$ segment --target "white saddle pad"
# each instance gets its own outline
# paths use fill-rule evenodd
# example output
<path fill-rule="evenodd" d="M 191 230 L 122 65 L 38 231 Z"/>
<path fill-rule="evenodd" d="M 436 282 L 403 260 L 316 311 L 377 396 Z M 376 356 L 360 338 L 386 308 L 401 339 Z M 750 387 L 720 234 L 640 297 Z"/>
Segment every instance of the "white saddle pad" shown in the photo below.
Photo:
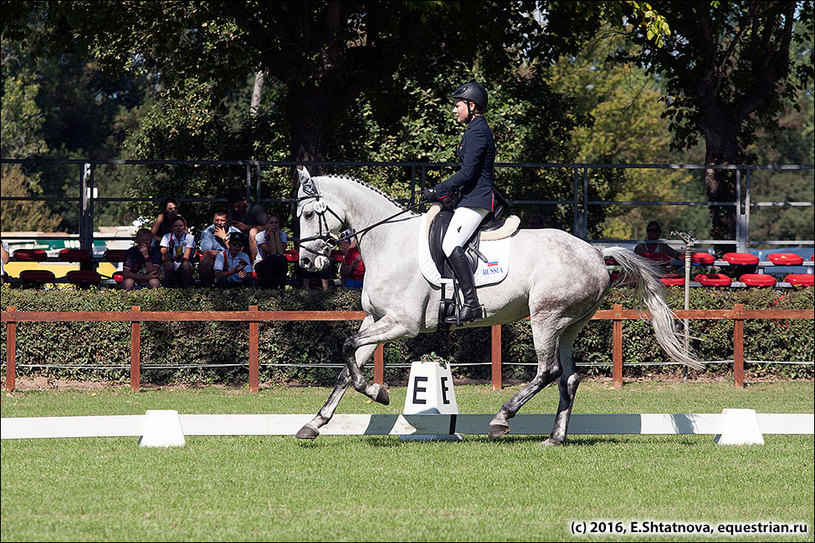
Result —
<path fill-rule="evenodd" d="M 474 278 L 475 287 L 498 283 L 507 276 L 509 269 L 509 260 L 512 236 L 510 234 L 515 232 L 520 221 L 516 216 L 512 216 L 507 219 L 509 230 L 502 228 L 502 232 L 509 231 L 510 233 L 500 239 L 491 240 L 486 238 L 495 237 L 494 233 L 489 232 L 481 236 L 479 250 L 487 259 L 487 263 L 477 258 L 478 264 Z M 439 210 L 441 206 L 432 206 L 428 213 L 422 214 L 418 234 L 418 242 L 419 264 L 422 274 L 429 283 L 435 286 L 441 286 L 441 276 L 431 256 L 428 241 L 428 232 L 430 223 Z"/>

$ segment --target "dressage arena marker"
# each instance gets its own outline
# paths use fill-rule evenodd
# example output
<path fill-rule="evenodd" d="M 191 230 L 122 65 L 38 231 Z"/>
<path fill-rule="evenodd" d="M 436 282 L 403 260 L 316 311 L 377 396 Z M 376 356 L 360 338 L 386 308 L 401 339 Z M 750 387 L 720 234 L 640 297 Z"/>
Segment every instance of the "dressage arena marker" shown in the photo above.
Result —
<path fill-rule="evenodd" d="M 1 439 L 101 437 L 141 437 L 141 446 L 161 447 L 180 446 L 184 444 L 184 436 L 199 435 L 293 435 L 314 416 L 306 414 L 179 414 L 171 409 L 157 416 L 150 411 L 143 415 L 85 416 L 3 418 L 0 433 Z M 752 410 L 725 410 L 720 414 L 572 414 L 569 430 L 571 434 L 587 435 L 604 434 L 667 434 L 671 435 L 708 434 L 719 436 L 718 444 L 743 444 L 744 434 L 782 434 L 815 435 L 815 414 L 757 414 Z M 437 436 L 458 433 L 466 435 L 486 435 L 492 414 L 392 414 L 337 414 L 321 430 L 321 435 L 396 435 Z M 511 420 L 511 435 L 549 435 L 555 418 L 553 414 L 520 414 Z M 757 430 L 747 431 L 741 425 L 757 423 Z M 179 433 L 171 419 L 182 428 Z"/>
<path fill-rule="evenodd" d="M 403 414 L 410 415 L 420 414 L 435 415 L 442 414 L 451 415 L 451 426 L 455 426 L 458 409 L 450 366 L 442 367 L 438 362 L 429 362 L 413 361 L 411 365 Z M 400 435 L 400 439 L 418 441 L 463 441 L 463 434 L 454 432 L 454 428 L 450 428 L 446 433 L 435 435 Z"/>

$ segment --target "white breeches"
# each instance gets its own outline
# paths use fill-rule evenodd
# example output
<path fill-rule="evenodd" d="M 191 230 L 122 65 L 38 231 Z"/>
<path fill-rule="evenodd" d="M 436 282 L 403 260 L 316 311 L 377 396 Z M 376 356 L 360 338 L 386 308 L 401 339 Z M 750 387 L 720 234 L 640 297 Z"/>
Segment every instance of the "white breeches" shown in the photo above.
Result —
<path fill-rule="evenodd" d="M 489 212 L 485 209 L 472 207 L 458 207 L 455 210 L 442 243 L 442 249 L 446 257 L 449 257 L 453 250 L 459 246 L 463 246 L 472 235 Z"/>

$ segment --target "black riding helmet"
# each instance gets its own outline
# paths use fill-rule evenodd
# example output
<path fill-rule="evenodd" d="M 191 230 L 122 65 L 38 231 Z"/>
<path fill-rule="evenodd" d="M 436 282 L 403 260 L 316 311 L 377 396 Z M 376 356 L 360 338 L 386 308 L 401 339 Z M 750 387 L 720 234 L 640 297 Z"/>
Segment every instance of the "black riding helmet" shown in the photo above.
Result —
<path fill-rule="evenodd" d="M 470 101 L 476 104 L 482 113 L 486 110 L 488 99 L 487 93 L 483 86 L 476 82 L 472 81 L 461 85 L 449 96 L 454 99 L 462 99 Z"/>

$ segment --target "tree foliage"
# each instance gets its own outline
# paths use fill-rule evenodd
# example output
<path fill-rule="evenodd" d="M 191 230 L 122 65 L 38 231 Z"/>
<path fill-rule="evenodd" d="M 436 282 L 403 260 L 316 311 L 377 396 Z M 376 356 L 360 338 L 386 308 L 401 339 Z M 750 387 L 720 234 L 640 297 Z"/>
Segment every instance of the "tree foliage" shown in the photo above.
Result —
<path fill-rule="evenodd" d="M 658 1 L 653 6 L 666 18 L 671 30 L 661 47 L 653 44 L 640 26 L 631 28 L 630 41 L 639 47 L 621 53 L 619 58 L 640 63 L 651 73 L 665 76 L 665 117 L 669 119 L 675 149 L 686 149 L 694 146 L 701 137 L 705 143 L 705 163 L 714 165 L 748 163 L 756 159 L 745 152 L 755 139 L 757 126 L 776 129 L 778 117 L 800 89 L 809 86 L 813 75 L 813 1 L 719 1 L 710 2 Z M 710 202 L 734 201 L 736 196 L 735 174 L 722 170 L 708 170 L 704 177 Z M 713 235 L 720 240 L 735 237 L 735 208 L 714 205 L 711 209 Z M 791 54 L 793 42 L 805 42 L 807 46 L 798 57 Z M 632 21 L 636 23 L 641 15 L 633 14 Z"/>

